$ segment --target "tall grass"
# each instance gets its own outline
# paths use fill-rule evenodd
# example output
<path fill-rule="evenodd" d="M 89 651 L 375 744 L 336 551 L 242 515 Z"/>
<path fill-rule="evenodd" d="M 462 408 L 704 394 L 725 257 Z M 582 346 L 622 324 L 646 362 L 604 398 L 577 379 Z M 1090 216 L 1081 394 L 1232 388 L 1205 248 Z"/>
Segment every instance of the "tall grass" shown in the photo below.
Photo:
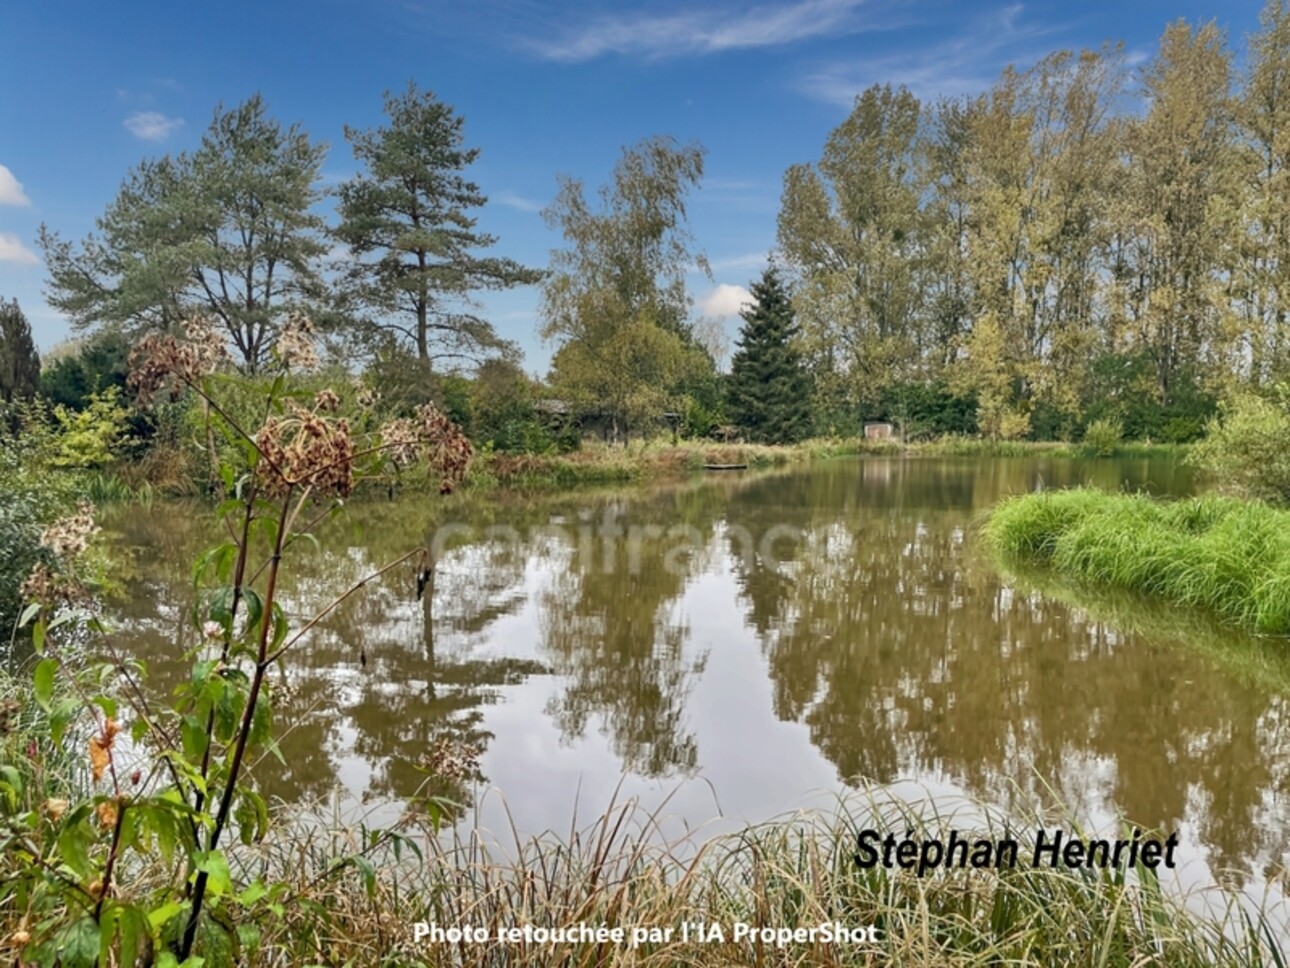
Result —
<path fill-rule="evenodd" d="M 1231 624 L 1256 633 L 1290 635 L 1290 512 L 1278 511 L 1262 503 L 1212 496 L 1173 502 L 1156 501 L 1144 495 L 1112 494 L 1095 490 L 1079 489 L 1013 497 L 996 507 L 984 527 L 984 537 L 994 551 L 1010 559 L 1044 565 L 1065 578 L 1089 585 L 1144 593 L 1173 605 L 1206 609 Z"/>
<path fill-rule="evenodd" d="M 871 800 L 831 814 L 802 814 L 696 844 L 690 839 L 668 842 L 660 834 L 660 819 L 630 803 L 612 807 L 589 827 L 563 837 L 519 838 L 503 850 L 473 831 L 442 840 L 427 836 L 422 861 L 393 863 L 379 870 L 366 890 L 340 879 L 321 889 L 309 875 L 342 849 L 322 834 L 307 848 L 297 841 L 277 847 L 272 863 L 297 872 L 310 905 L 289 912 L 263 942 L 266 963 L 376 964 L 379 950 L 391 965 L 439 965 L 864 966 L 1261 965 L 1283 962 L 1277 927 L 1216 891 L 1207 916 L 1190 912 L 1153 877 L 1047 867 L 943 872 L 920 878 L 907 871 L 861 870 L 852 859 L 860 826 L 944 837 L 953 819 L 921 816 L 903 805 L 876 806 Z M 532 944 L 497 942 L 498 930 L 524 925 L 554 929 L 580 924 L 642 930 L 672 928 L 672 936 L 638 944 Z M 733 928 L 738 921 L 756 928 L 795 929 L 838 923 L 852 929 L 875 925 L 877 941 L 853 943 L 734 941 Z M 415 941 L 413 924 L 483 927 L 490 940 L 484 943 Z M 722 925 L 725 940 L 700 943 L 681 934 L 684 922 Z M 988 823 L 979 836 L 1001 838 L 1005 829 Z"/>

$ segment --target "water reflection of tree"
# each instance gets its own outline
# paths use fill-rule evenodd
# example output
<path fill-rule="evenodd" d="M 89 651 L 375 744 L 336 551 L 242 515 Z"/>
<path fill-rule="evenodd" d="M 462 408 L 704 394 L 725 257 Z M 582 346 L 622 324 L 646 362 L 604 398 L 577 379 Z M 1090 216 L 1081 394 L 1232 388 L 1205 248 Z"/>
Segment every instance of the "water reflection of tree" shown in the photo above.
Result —
<path fill-rule="evenodd" d="M 713 514 L 678 495 L 665 495 L 653 502 L 633 505 L 630 518 L 617 521 L 623 532 L 611 537 L 598 527 L 591 555 L 578 553 L 576 540 L 563 544 L 550 571 L 554 578 L 539 600 L 543 646 L 554 670 L 568 682 L 547 707 L 567 740 L 582 738 L 593 715 L 600 717 L 612 747 L 627 769 L 652 777 L 693 770 L 698 764 L 697 742 L 685 723 L 689 696 L 705 662 L 689 646 L 690 629 L 680 601 L 689 577 L 702 568 L 704 548 L 712 533 Z M 603 506 L 584 516 L 590 522 L 604 522 Z M 669 531 L 682 526 L 694 531 Z"/>
<path fill-rule="evenodd" d="M 806 724 L 813 742 L 848 781 L 951 778 L 976 795 L 1012 808 L 1049 802 L 1049 784 L 1061 800 L 1085 813 L 1110 807 L 1137 821 L 1170 830 L 1192 821 L 1215 869 L 1230 869 L 1238 881 L 1249 874 L 1251 858 L 1266 851 L 1279 858 L 1286 849 L 1284 807 L 1290 748 L 1283 726 L 1284 702 L 1265 685 L 1239 680 L 1165 639 L 1123 634 L 1060 601 L 1013 591 L 976 554 L 970 541 L 971 508 L 1027 486 L 997 462 L 947 475 L 907 475 L 899 466 L 865 478 L 861 487 L 831 475 L 803 475 L 792 486 L 742 493 L 729 512 L 756 532 L 787 521 L 806 535 L 777 563 L 731 552 L 751 623 L 762 641 L 779 718 Z"/>
<path fill-rule="evenodd" d="M 339 782 L 339 762 L 352 756 L 366 762 L 369 778 L 364 795 L 404 798 L 422 788 L 427 776 L 416 765 L 443 736 L 483 748 L 492 737 L 482 727 L 482 706 L 497 699 L 498 690 L 542 669 L 536 662 L 476 655 L 492 623 L 523 605 L 524 552 L 491 556 L 486 563 L 471 560 L 469 548 L 451 550 L 436 570 L 436 580 L 418 602 L 414 566 L 394 573 L 336 604 L 291 655 L 275 688 L 282 700 L 275 707 L 282 760 L 262 756 L 254 773 L 265 793 L 289 802 L 324 799 Z M 181 652 L 194 642 L 188 619 L 193 599 L 192 587 L 174 576 L 186 574 L 189 560 L 218 538 L 181 509 L 158 508 L 146 518 L 124 523 L 125 539 L 148 550 L 127 582 L 121 615 L 140 638 L 141 651 L 150 659 L 157 688 L 166 689 L 187 671 Z M 407 523 L 422 516 L 406 504 L 360 506 L 349 519 L 333 526 L 318 549 L 300 545 L 281 586 L 282 601 L 297 628 L 304 619 L 425 536 L 425 526 Z M 438 782 L 422 791 L 469 803 L 465 784 Z"/>

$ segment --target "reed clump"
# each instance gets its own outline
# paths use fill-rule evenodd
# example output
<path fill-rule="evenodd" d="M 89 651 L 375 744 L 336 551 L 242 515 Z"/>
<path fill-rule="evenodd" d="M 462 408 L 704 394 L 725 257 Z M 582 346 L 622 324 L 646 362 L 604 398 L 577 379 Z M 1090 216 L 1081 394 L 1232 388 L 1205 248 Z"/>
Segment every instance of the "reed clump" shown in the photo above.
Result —
<path fill-rule="evenodd" d="M 1074 489 L 1012 497 L 996 507 L 984 525 L 984 538 L 993 551 L 1011 561 L 1044 566 L 1066 579 L 1095 587 L 1139 592 L 1173 605 L 1207 610 L 1233 626 L 1261 634 L 1290 635 L 1290 511 L 1281 511 L 1260 502 L 1215 496 L 1164 502 L 1145 495 L 1113 494 L 1090 489 Z"/>
<path fill-rule="evenodd" d="M 301 896 L 310 899 L 265 934 L 258 955 L 268 963 L 378 964 L 431 966 L 465 965 L 806 966 L 1144 965 L 1148 964 L 1253 966 L 1284 963 L 1280 934 L 1272 918 L 1217 890 L 1201 900 L 1208 914 L 1197 914 L 1149 873 L 1021 866 L 1000 870 L 953 870 L 919 878 L 909 871 L 861 870 L 854 859 L 859 824 L 880 824 L 921 836 L 943 835 L 948 818 L 929 818 L 886 805 L 886 819 L 874 820 L 871 803 L 845 805 L 835 813 L 801 814 L 700 842 L 691 837 L 667 842 L 658 817 L 631 803 L 614 805 L 591 825 L 564 837 L 515 838 L 504 850 L 476 831 L 425 840 L 422 857 L 378 869 L 362 890 L 356 878 L 334 878 L 310 887 L 311 874 L 339 851 L 324 834 L 308 849 L 293 841 L 276 861 L 302 876 Z M 505 930 L 527 926 L 552 932 L 586 926 L 623 929 L 626 942 L 497 940 Z M 774 941 L 772 933 L 839 925 L 857 933 L 847 940 Z M 471 928 L 488 940 L 444 940 L 415 935 L 417 924 Z M 757 930 L 756 938 L 734 938 L 737 923 Z M 1004 837 L 1004 827 L 987 823 L 980 836 Z M 859 936 L 872 925 L 873 939 Z"/>

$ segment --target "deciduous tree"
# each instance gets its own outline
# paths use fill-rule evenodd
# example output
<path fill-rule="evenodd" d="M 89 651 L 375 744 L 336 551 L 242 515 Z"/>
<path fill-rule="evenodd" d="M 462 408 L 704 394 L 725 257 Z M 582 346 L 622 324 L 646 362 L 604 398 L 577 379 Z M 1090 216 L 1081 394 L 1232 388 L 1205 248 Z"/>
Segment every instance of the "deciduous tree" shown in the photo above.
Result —
<path fill-rule="evenodd" d="M 693 264 L 707 270 L 706 259 L 696 251 L 686 225 L 685 196 L 702 178 L 704 149 L 696 145 L 678 146 L 672 138 L 656 137 L 625 150 L 614 170 L 612 182 L 600 190 L 600 211 L 592 210 L 580 181 L 563 177 L 558 198 L 544 213 L 549 225 L 562 231 L 568 246 L 552 254 L 552 270 L 543 288 L 543 337 L 559 342 L 551 369 L 555 387 L 582 411 L 601 410 L 611 421 L 616 434 L 647 423 L 670 408 L 679 408 L 684 385 L 712 366 L 711 358 L 695 342 L 688 319 L 690 303 L 684 276 Z"/>

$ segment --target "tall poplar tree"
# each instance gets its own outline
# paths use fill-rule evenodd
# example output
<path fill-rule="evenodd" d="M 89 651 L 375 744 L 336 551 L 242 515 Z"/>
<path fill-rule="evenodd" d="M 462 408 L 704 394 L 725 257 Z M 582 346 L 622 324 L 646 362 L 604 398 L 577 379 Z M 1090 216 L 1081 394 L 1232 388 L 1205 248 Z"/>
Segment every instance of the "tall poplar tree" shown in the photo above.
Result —
<path fill-rule="evenodd" d="M 345 129 L 345 135 L 364 170 L 338 188 L 340 223 L 334 232 L 355 257 L 343 286 L 348 297 L 366 312 L 368 327 L 408 343 L 426 367 L 442 361 L 477 363 L 490 356 L 517 356 L 517 347 L 499 336 L 492 324 L 474 311 L 470 293 L 537 283 L 542 274 L 512 260 L 479 254 L 497 243 L 496 237 L 478 230 L 476 213 L 488 200 L 465 173 L 480 151 L 464 146 L 463 119 L 433 95 L 410 84 L 402 94 L 385 93 L 386 126 L 367 130 Z"/>
<path fill-rule="evenodd" d="M 811 404 L 810 381 L 795 343 L 797 328 L 791 301 L 775 267 L 771 265 L 751 287 L 755 302 L 741 314 L 744 322 L 733 359 L 728 384 L 728 411 L 734 423 L 752 440 L 778 444 L 795 442 L 809 435 L 811 427 Z"/>
<path fill-rule="evenodd" d="M 796 164 L 786 172 L 777 234 L 783 254 L 797 277 L 796 302 L 806 344 L 814 365 L 835 371 L 834 403 L 855 410 L 859 404 L 875 401 L 887 385 L 915 375 L 924 292 L 919 276 L 922 253 L 920 198 L 923 188 L 917 148 L 921 114 L 919 102 L 907 89 L 874 85 L 858 96 L 850 116 L 828 136 L 818 165 Z"/>

